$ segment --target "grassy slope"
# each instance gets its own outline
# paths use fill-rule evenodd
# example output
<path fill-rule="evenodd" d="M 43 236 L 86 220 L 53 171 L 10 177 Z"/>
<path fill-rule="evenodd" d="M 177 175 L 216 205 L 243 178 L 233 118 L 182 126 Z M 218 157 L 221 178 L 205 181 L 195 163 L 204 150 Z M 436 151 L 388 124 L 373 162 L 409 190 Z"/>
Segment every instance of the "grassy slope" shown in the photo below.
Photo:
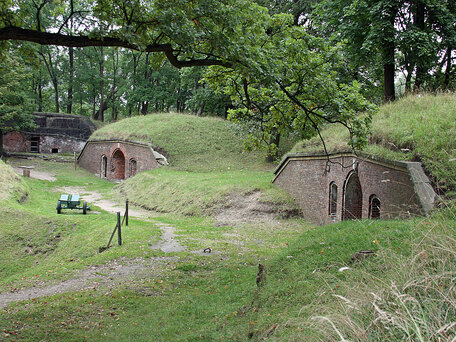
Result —
<path fill-rule="evenodd" d="M 456 191 L 456 180 L 454 176 L 456 172 L 456 94 L 446 94 L 444 95 L 412 95 L 390 104 L 382 106 L 373 119 L 370 145 L 366 148 L 366 152 L 397 160 L 406 160 L 417 159 L 422 160 L 427 170 L 434 178 L 440 187 L 444 190 Z M 347 149 L 348 133 L 340 127 L 331 126 L 322 133 L 327 141 L 329 150 L 333 151 L 343 148 Z M 322 147 L 319 139 L 315 138 L 308 142 L 300 142 L 293 147 L 292 152 L 308 152 L 321 151 Z M 410 149 L 411 152 L 401 152 L 401 149 Z"/>
<path fill-rule="evenodd" d="M 20 176 L 18 176 L 10 166 L 5 164 L 1 159 L 0 161 L 0 201 L 5 200 L 12 197 L 17 200 L 20 201 L 26 197 L 27 195 L 26 187 Z"/>
<path fill-rule="evenodd" d="M 263 161 L 264 157 L 261 152 L 249 153 L 243 153 L 243 139 L 233 133 L 234 127 L 230 122 L 217 118 L 205 117 L 172 113 L 153 114 L 125 119 L 106 126 L 94 132 L 91 139 L 101 139 L 118 138 L 151 143 L 154 147 L 165 150 L 169 156 L 168 160 L 172 168 L 185 171 L 202 171 L 202 172 L 227 170 L 229 168 L 233 170 L 266 170 L 271 168 Z"/>
<path fill-rule="evenodd" d="M 262 190 L 264 200 L 272 201 L 282 204 L 291 204 L 289 197 L 283 192 L 271 185 L 273 165 L 266 163 L 262 152 L 244 152 L 242 137 L 235 136 L 233 124 L 222 119 L 170 113 L 171 114 L 154 114 L 126 119 L 104 127 L 93 134 L 92 139 L 102 139 L 117 138 L 148 142 L 154 146 L 166 151 L 170 166 L 139 174 L 121 184 L 118 189 L 134 203 L 152 209 L 164 212 L 175 212 L 187 214 L 206 214 L 214 210 L 228 193 L 235 191 L 243 193 L 256 189 Z"/>
<path fill-rule="evenodd" d="M 215 252 L 208 257 L 185 252 L 174 253 L 178 261 L 169 262 L 172 269 L 140 279 L 134 279 L 128 284 L 110 289 L 90 290 L 54 296 L 12 305 L 6 310 L 0 310 L 0 329 L 10 340 L 82 340 L 189 341 L 195 340 L 212 341 L 258 341 L 268 337 L 272 341 L 341 341 L 344 337 L 351 341 L 451 340 L 456 334 L 455 294 L 454 290 L 456 259 L 456 210 L 449 208 L 436 213 L 431 217 L 406 220 L 344 222 L 323 227 L 314 227 L 303 221 L 284 221 L 280 227 L 262 225 L 256 222 L 243 227 L 214 227 L 207 218 L 167 215 L 156 220 L 175 226 L 179 241 L 194 250 L 211 246 Z M 2 203 L 0 213 L 4 218 L 0 227 L 14 236 L 14 240 L 5 240 L 12 250 L 19 242 L 21 246 L 9 260 L 0 260 L 2 266 L 17 259 L 18 265 L 0 271 L 0 290 L 34 283 L 34 279 L 55 279 L 68 277 L 75 269 L 120 258 L 132 259 L 171 256 L 147 247 L 158 240 L 160 233 L 151 223 L 135 220 L 125 234 L 125 245 L 100 254 L 95 253 L 111 230 L 113 216 L 105 213 L 86 216 L 71 214 L 58 218 L 54 211 L 57 185 L 87 185 L 100 192 L 110 192 L 111 184 L 79 170 L 52 165 L 63 170 L 56 184 L 31 179 L 26 181 L 30 189 L 30 200 L 22 206 L 11 200 Z M 147 177 L 158 177 L 154 184 L 181 179 L 178 189 L 200 183 L 201 193 L 208 191 L 217 183 L 241 181 L 249 171 L 235 170 L 233 180 L 226 180 L 222 172 L 187 172 L 173 168 L 166 179 L 165 169 L 146 173 Z M 29 254 L 23 241 L 29 232 L 24 229 L 16 230 L 19 225 L 32 228 L 36 245 L 49 245 L 49 232 L 58 231 L 62 237 L 47 253 Z M 362 249 L 371 249 L 377 252 L 377 256 L 364 262 L 351 264 L 350 255 Z M 266 265 L 266 280 L 261 288 L 255 285 L 258 261 Z M 350 270 L 343 272 L 337 270 L 343 266 L 350 266 Z M 205 206 L 203 201 L 191 205 Z M 177 201 L 176 206 L 186 205 Z"/>

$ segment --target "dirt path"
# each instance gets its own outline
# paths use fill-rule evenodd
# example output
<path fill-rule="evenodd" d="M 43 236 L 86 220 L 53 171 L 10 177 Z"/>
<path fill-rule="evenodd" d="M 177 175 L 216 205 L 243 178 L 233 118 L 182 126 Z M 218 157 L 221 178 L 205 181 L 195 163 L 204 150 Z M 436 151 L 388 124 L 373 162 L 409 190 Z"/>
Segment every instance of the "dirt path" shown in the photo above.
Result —
<path fill-rule="evenodd" d="M 137 278 L 153 278 L 159 276 L 166 270 L 172 268 L 172 264 L 177 261 L 177 257 L 157 257 L 145 260 L 141 258 L 126 260 L 115 260 L 107 264 L 95 266 L 91 266 L 79 272 L 72 278 L 56 284 L 38 284 L 34 287 L 17 291 L 18 292 L 0 293 L 0 308 L 6 307 L 9 303 L 58 294 L 73 291 L 79 291 L 89 289 L 95 289 L 102 286 L 113 287 L 120 284 L 128 283 Z"/>
<path fill-rule="evenodd" d="M 33 169 L 30 169 L 30 177 L 42 180 L 50 181 L 52 182 L 56 181 L 56 178 L 51 173 L 42 171 L 38 171 Z M 22 176 L 23 174 L 23 169 L 20 168 L 16 166 L 12 166 L 16 173 L 17 173 Z"/>
<path fill-rule="evenodd" d="M 178 243 L 175 239 L 176 235 L 175 234 L 175 227 L 169 225 L 161 224 L 159 226 L 162 232 L 161 240 L 157 243 L 151 246 L 150 248 L 155 249 L 159 249 L 166 253 L 179 252 L 187 249 Z"/>
<path fill-rule="evenodd" d="M 103 199 L 103 195 L 95 191 L 90 191 L 84 187 L 76 186 L 70 186 L 66 187 L 63 187 L 55 189 L 61 192 L 73 194 L 79 194 L 82 200 L 87 201 L 90 206 L 95 205 L 108 212 L 113 213 L 119 212 L 123 213 L 125 210 L 125 203 L 122 205 L 116 202 L 109 200 Z M 129 209 L 129 216 L 140 218 L 148 218 L 158 216 L 155 212 L 139 208 L 133 207 L 132 208 L 130 204 Z"/>

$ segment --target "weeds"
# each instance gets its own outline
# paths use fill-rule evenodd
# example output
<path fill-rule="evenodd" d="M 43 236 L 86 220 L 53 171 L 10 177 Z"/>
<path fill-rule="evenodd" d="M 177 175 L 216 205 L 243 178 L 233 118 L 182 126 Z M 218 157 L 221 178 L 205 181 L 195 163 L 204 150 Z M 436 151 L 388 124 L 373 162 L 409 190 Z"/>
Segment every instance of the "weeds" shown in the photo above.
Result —
<path fill-rule="evenodd" d="M 346 296 L 334 295 L 338 304 L 326 315 L 315 316 L 309 321 L 309 325 L 318 330 L 322 337 L 329 340 L 378 341 L 456 341 L 456 240 L 454 236 L 454 222 L 441 218 L 427 229 L 425 236 L 412 242 L 412 252 L 407 258 L 387 248 L 380 250 L 377 255 L 381 263 L 376 262 L 376 267 L 382 267 L 382 277 L 378 277 L 369 265 L 354 275 L 350 285 L 356 280 L 360 281 L 357 288 L 344 288 Z M 425 226 L 429 225 L 429 220 L 424 220 L 421 224 Z"/>

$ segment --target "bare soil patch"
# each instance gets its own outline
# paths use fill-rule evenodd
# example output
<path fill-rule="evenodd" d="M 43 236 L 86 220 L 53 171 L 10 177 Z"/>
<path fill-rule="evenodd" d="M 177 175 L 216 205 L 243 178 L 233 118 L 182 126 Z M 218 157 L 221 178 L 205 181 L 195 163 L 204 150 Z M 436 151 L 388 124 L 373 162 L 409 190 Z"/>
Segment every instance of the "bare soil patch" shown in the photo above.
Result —
<path fill-rule="evenodd" d="M 222 207 L 217 210 L 215 216 L 216 226 L 236 226 L 251 222 L 260 222 L 272 224 L 278 223 L 279 216 L 297 215 L 290 210 L 285 212 L 276 206 L 278 204 L 261 201 L 261 191 L 254 191 L 246 194 L 231 193 Z"/>
<path fill-rule="evenodd" d="M 42 283 L 38 284 L 34 287 L 13 292 L 4 293 L 0 293 L 0 308 L 6 307 L 9 303 L 14 302 L 49 296 L 56 294 L 89 289 L 95 289 L 99 287 L 106 286 L 111 288 L 120 284 L 129 283 L 136 279 L 143 278 L 157 277 L 165 271 L 174 268 L 173 264 L 179 259 L 176 257 L 154 257 L 156 258 L 146 259 L 139 258 L 127 260 L 123 259 L 113 261 L 103 265 L 91 266 L 79 272 L 72 278 L 59 283 L 49 284 Z"/>
<path fill-rule="evenodd" d="M 43 171 L 38 171 L 34 169 L 30 169 L 30 177 L 32 178 L 49 181 L 53 182 L 57 180 L 56 179 L 53 174 Z M 20 168 L 16 166 L 12 166 L 16 173 L 17 173 L 22 176 L 23 172 L 24 171 Z"/>

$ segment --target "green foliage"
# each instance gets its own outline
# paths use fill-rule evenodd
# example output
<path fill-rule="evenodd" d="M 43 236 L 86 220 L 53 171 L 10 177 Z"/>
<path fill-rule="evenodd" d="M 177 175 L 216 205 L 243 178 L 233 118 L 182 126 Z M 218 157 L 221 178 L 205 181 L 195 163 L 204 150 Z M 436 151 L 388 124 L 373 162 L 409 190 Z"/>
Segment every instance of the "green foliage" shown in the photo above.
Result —
<path fill-rule="evenodd" d="M 6 133 L 13 130 L 17 130 L 28 129 L 34 127 L 31 112 L 27 111 L 28 107 L 28 103 L 25 99 L 24 88 L 24 84 L 27 76 L 24 70 L 21 66 L 16 56 L 9 53 L 3 53 L 0 63 L 0 129 L 1 133 Z"/>
<path fill-rule="evenodd" d="M 456 171 L 456 144 L 456 109 L 454 104 L 456 96 L 452 94 L 430 95 L 431 94 L 420 95 L 408 96 L 394 103 L 381 106 L 379 112 L 373 117 L 372 130 L 369 140 L 370 144 L 365 148 L 365 152 L 389 159 L 398 160 L 421 160 L 427 170 L 433 178 L 436 186 L 445 191 L 456 190 L 456 184 L 454 178 Z M 346 149 L 349 138 L 344 131 L 336 127 L 329 127 L 322 132 L 328 151 L 333 152 Z M 307 142 L 298 142 L 291 152 L 323 152 L 323 147 L 320 138 L 314 138 Z"/>

